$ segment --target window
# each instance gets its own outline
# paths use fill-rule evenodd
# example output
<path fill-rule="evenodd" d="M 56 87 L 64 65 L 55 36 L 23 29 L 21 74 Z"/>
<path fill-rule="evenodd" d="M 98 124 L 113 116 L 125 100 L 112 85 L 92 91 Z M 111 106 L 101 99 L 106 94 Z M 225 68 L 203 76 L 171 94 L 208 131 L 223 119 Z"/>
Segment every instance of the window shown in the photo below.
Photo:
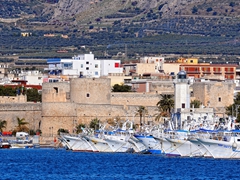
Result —
<path fill-rule="evenodd" d="M 86 70 L 89 70 L 89 67 L 86 67 Z"/>
<path fill-rule="evenodd" d="M 81 64 L 81 68 L 83 68 L 83 64 Z"/>
<path fill-rule="evenodd" d="M 98 68 L 98 64 L 95 64 L 95 68 Z"/>
<path fill-rule="evenodd" d="M 95 75 L 98 75 L 98 72 L 96 70 Z"/>
<path fill-rule="evenodd" d="M 72 69 L 72 63 L 64 63 L 63 66 L 64 69 Z"/>
<path fill-rule="evenodd" d="M 55 92 L 58 93 L 58 88 L 56 87 L 54 87 Z"/>
<path fill-rule="evenodd" d="M 182 108 L 185 108 L 185 103 L 182 103 Z"/>
<path fill-rule="evenodd" d="M 43 77 L 38 77 L 38 80 L 41 80 L 42 78 Z"/>
<path fill-rule="evenodd" d="M 87 92 L 86 97 L 90 97 L 90 94 L 88 93 Z"/>
<path fill-rule="evenodd" d="M 87 64 L 89 64 L 88 60 L 86 63 Z"/>
<path fill-rule="evenodd" d="M 221 102 L 221 97 L 220 98 L 219 96 L 218 101 Z"/>

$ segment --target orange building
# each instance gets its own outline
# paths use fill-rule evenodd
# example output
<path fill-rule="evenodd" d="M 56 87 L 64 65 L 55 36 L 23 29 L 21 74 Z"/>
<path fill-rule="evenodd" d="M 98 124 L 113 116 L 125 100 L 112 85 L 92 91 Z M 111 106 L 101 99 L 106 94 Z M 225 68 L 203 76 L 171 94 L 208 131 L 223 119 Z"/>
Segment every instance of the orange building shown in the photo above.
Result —
<path fill-rule="evenodd" d="M 179 68 L 181 68 L 178 70 L 182 70 L 186 71 L 189 77 L 199 78 L 207 76 L 213 76 L 215 75 L 220 76 L 226 79 L 236 79 L 236 67 L 239 65 L 235 64 L 208 64 L 204 63 L 202 64 L 181 64 Z"/>

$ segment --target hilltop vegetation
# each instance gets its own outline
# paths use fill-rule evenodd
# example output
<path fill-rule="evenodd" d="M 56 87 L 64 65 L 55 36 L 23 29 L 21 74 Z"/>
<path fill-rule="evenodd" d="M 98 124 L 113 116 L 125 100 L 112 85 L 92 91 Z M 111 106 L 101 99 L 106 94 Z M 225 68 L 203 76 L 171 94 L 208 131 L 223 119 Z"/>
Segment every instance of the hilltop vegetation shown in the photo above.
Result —
<path fill-rule="evenodd" d="M 0 52 L 3 54 L 14 53 L 39 53 L 51 51 L 55 52 L 60 49 L 66 48 L 70 46 L 75 48 L 71 53 L 93 51 L 98 57 L 113 57 L 120 53 L 126 52 L 129 57 L 135 58 L 139 55 L 166 53 L 191 54 L 224 54 L 233 55 L 239 54 L 240 10 L 240 2 L 237 0 L 186 0 L 179 1 L 171 0 L 91 0 L 15 0 L 6 0 L 0 7 L 0 28 L 1 32 L 0 43 Z M 64 39 L 59 36 L 51 38 L 42 37 L 45 33 L 64 34 L 70 38 Z M 30 32 L 33 34 L 29 37 L 21 37 L 21 32 Z M 81 46 L 87 47 L 82 50 Z M 58 55 L 53 52 L 53 56 Z"/>

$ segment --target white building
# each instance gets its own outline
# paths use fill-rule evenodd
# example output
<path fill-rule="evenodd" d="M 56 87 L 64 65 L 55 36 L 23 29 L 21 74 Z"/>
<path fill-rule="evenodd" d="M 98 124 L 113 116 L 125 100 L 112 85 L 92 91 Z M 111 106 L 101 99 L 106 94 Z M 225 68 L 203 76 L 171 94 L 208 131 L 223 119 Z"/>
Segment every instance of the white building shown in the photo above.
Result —
<path fill-rule="evenodd" d="M 43 77 L 44 75 L 40 72 L 37 70 L 33 70 L 35 71 L 24 71 L 19 73 L 18 76 L 12 79 L 14 82 L 14 80 L 16 81 L 20 80 L 18 81 L 25 81 L 26 83 L 26 85 L 42 85 L 43 81 Z"/>
<path fill-rule="evenodd" d="M 164 57 L 159 56 L 155 57 L 149 56 L 150 57 L 146 56 L 145 57 L 141 57 L 140 59 L 140 63 L 153 64 L 155 64 L 155 72 L 159 72 L 163 69 Z"/>
<path fill-rule="evenodd" d="M 103 76 L 108 76 L 109 74 L 113 74 L 117 73 L 118 74 L 123 73 L 123 69 L 121 66 L 120 68 L 121 62 L 120 60 L 100 60 L 100 75 Z"/>
<path fill-rule="evenodd" d="M 33 71 L 28 71 L 22 74 L 23 76 L 23 80 L 26 80 L 27 81 L 27 85 L 42 85 L 43 81 L 43 74 L 37 70 Z"/>
<path fill-rule="evenodd" d="M 188 127 L 189 127 L 190 124 L 196 126 L 203 125 L 204 123 L 209 125 L 213 125 L 216 121 L 214 117 L 215 117 L 213 108 L 198 108 L 190 107 L 190 90 L 189 86 L 190 82 L 185 71 L 181 71 L 177 74 L 177 78 L 174 83 L 174 105 L 175 103 L 174 112 L 173 116 L 174 114 L 173 120 L 175 129 L 182 129 Z"/>
<path fill-rule="evenodd" d="M 65 75 L 83 77 L 94 77 L 98 78 L 101 76 L 106 76 L 110 73 L 122 73 L 123 69 L 119 66 L 121 65 L 121 61 L 119 60 L 100 60 L 94 59 L 94 54 L 90 53 L 91 54 L 86 54 L 78 55 L 71 58 L 73 59 L 48 59 L 47 62 L 49 64 L 49 68 L 44 69 L 48 70 L 50 74 L 57 75 Z"/>
<path fill-rule="evenodd" d="M 177 74 L 177 78 L 174 83 L 175 92 L 174 96 L 175 100 L 174 99 L 175 105 L 175 112 L 180 108 L 190 108 L 190 96 L 189 79 L 188 81 L 186 73 L 185 71 L 181 71 Z"/>

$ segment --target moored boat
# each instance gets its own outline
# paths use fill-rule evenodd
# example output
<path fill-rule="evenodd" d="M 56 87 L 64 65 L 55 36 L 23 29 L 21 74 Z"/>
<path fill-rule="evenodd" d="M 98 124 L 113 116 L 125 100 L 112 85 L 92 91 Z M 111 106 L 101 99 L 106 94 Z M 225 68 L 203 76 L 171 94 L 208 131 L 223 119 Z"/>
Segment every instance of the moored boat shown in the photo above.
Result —
<path fill-rule="evenodd" d="M 0 149 L 8 149 L 12 146 L 11 145 L 7 140 L 0 140 Z"/>

